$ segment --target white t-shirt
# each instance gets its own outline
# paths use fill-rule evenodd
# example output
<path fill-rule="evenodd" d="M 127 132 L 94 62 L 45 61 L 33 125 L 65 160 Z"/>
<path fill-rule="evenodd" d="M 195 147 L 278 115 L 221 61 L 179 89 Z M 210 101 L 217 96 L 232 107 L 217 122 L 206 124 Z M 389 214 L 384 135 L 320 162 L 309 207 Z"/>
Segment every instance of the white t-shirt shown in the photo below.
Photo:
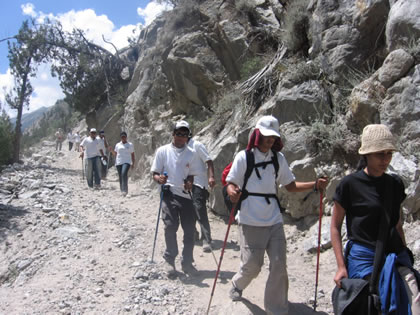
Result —
<path fill-rule="evenodd" d="M 80 136 L 77 132 L 75 135 L 74 133 L 74 142 L 76 143 L 80 143 Z"/>
<path fill-rule="evenodd" d="M 73 142 L 74 141 L 74 137 L 72 133 L 68 133 L 67 138 L 67 139 L 69 142 Z"/>
<path fill-rule="evenodd" d="M 96 138 L 94 139 L 93 139 L 90 137 L 86 137 L 82 142 L 80 145 L 84 147 L 86 158 L 92 158 L 101 155 L 99 150 L 102 149 L 102 148 L 99 142 Z"/>
<path fill-rule="evenodd" d="M 182 148 L 177 148 L 171 143 L 158 148 L 151 169 L 151 173 L 156 172 L 160 174 L 167 172 L 168 176 L 167 183 L 170 187 L 172 193 L 185 198 L 190 199 L 190 195 L 183 192 L 184 188 L 184 180 L 189 176 L 196 176 L 199 172 L 193 164 L 194 152 L 187 145 Z"/>
<path fill-rule="evenodd" d="M 188 146 L 195 151 L 195 155 L 193 163 L 196 164 L 196 168 L 198 169 L 199 173 L 198 175 L 194 177 L 194 185 L 207 189 L 208 185 L 208 178 L 207 167 L 206 162 L 212 160 L 208 153 L 206 147 L 200 142 L 190 139 Z"/>
<path fill-rule="evenodd" d="M 102 149 L 104 154 L 106 154 L 105 142 L 104 138 L 102 138 L 99 136 L 97 136 L 96 139 L 98 140 L 100 147 L 100 149 Z"/>
<path fill-rule="evenodd" d="M 116 165 L 120 165 L 128 163 L 128 164 L 132 165 L 131 153 L 134 153 L 134 147 L 132 143 L 128 142 L 124 143 L 121 141 L 115 145 L 115 147 L 114 151 L 117 152 L 116 161 Z"/>
<path fill-rule="evenodd" d="M 254 196 L 248 196 L 241 204 L 241 208 L 237 215 L 237 219 L 240 224 L 256 226 L 271 226 L 284 221 L 277 203 L 274 198 L 270 199 L 269 205 L 264 197 Z M 258 178 L 254 169 L 249 178 L 245 189 L 249 192 L 271 194 L 277 194 L 277 185 L 287 185 L 296 180 L 295 177 L 291 171 L 283 153 L 278 153 L 279 170 L 277 178 L 275 178 L 275 171 L 274 164 L 268 164 L 265 169 L 259 167 L 259 172 L 261 176 L 261 180 Z M 231 182 L 237 185 L 242 189 L 245 174 L 247 165 L 246 160 L 246 155 L 245 151 L 241 151 L 236 155 L 229 173 L 226 179 L 227 182 Z M 271 150 L 266 154 L 261 152 L 257 149 L 253 149 L 256 164 L 261 162 L 270 161 L 273 154 Z"/>

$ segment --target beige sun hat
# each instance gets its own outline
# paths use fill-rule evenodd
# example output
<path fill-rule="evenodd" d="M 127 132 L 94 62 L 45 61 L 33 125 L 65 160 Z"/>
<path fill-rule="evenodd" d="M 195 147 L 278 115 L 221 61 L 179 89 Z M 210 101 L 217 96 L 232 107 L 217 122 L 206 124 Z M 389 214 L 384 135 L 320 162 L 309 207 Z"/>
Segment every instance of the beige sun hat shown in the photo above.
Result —
<path fill-rule="evenodd" d="M 361 146 L 358 151 L 360 155 L 364 155 L 376 152 L 387 150 L 397 151 L 396 147 L 394 143 L 394 138 L 388 127 L 382 124 L 371 124 L 364 127 L 361 137 Z"/>

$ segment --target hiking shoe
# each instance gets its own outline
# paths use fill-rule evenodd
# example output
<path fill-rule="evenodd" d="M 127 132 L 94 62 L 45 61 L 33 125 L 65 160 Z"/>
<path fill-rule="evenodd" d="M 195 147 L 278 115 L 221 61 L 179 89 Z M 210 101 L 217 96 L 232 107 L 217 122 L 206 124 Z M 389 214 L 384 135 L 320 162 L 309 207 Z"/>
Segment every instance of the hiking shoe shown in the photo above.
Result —
<path fill-rule="evenodd" d="M 198 271 L 191 263 L 189 264 L 182 264 L 182 271 L 186 274 L 192 276 L 196 275 L 198 272 Z"/>
<path fill-rule="evenodd" d="M 230 297 L 232 301 L 237 301 L 241 300 L 242 296 L 242 290 L 237 289 L 235 286 L 232 286 L 231 290 L 229 292 L 229 297 Z"/>
<path fill-rule="evenodd" d="M 203 240 L 203 246 L 202 248 L 203 252 L 207 253 L 211 252 L 212 248 L 212 242 L 209 243 L 205 240 Z"/>
<path fill-rule="evenodd" d="M 163 267 L 166 274 L 168 278 L 175 278 L 177 274 L 174 263 L 171 263 L 165 260 L 164 263 Z"/>

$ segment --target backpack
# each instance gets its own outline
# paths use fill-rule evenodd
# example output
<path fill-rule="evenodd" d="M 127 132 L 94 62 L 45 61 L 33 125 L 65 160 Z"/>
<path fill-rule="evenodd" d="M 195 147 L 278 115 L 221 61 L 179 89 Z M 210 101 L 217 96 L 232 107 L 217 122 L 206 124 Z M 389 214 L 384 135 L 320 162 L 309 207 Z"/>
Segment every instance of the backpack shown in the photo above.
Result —
<path fill-rule="evenodd" d="M 249 178 L 254 170 L 255 170 L 257 176 L 260 180 L 261 178 L 258 168 L 263 166 L 264 170 L 268 164 L 273 164 L 275 169 L 276 177 L 277 178 L 279 169 L 279 165 L 277 153 L 276 151 L 272 150 L 273 154 L 271 161 L 262 162 L 255 164 L 255 160 L 254 153 L 250 150 L 245 150 L 246 156 L 247 167 L 244 176 L 244 181 L 242 189 L 242 194 L 240 199 L 235 208 L 234 213 L 234 217 L 240 208 L 241 202 L 249 196 L 255 196 L 264 197 L 269 205 L 271 203 L 269 198 L 275 198 L 282 213 L 285 209 L 281 207 L 280 203 L 276 194 L 251 193 L 246 190 L 246 186 Z M 223 170 L 221 179 L 223 186 L 222 192 L 223 194 L 225 204 L 228 209 L 229 213 L 232 209 L 233 205 L 227 193 L 227 184 L 226 180 L 227 176 L 230 171 L 233 162 L 230 162 Z"/>

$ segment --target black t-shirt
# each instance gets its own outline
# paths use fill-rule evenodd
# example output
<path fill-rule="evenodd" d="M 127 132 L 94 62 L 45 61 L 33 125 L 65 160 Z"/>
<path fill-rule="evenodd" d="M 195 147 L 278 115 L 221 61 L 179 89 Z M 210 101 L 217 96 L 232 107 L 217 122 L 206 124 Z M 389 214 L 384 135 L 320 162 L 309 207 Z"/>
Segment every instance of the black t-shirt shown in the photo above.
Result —
<path fill-rule="evenodd" d="M 386 177 L 392 177 L 392 188 L 389 190 L 393 192 L 392 201 L 392 208 L 390 226 L 393 227 L 398 223 L 400 215 L 400 206 L 406 196 L 403 183 L 399 177 L 385 174 L 379 177 L 373 177 L 368 175 L 362 170 L 343 178 L 337 188 L 333 199 L 341 205 L 346 211 L 346 223 L 348 239 L 372 246 L 376 245 L 381 216 L 383 211 L 381 200 L 384 200 Z"/>

